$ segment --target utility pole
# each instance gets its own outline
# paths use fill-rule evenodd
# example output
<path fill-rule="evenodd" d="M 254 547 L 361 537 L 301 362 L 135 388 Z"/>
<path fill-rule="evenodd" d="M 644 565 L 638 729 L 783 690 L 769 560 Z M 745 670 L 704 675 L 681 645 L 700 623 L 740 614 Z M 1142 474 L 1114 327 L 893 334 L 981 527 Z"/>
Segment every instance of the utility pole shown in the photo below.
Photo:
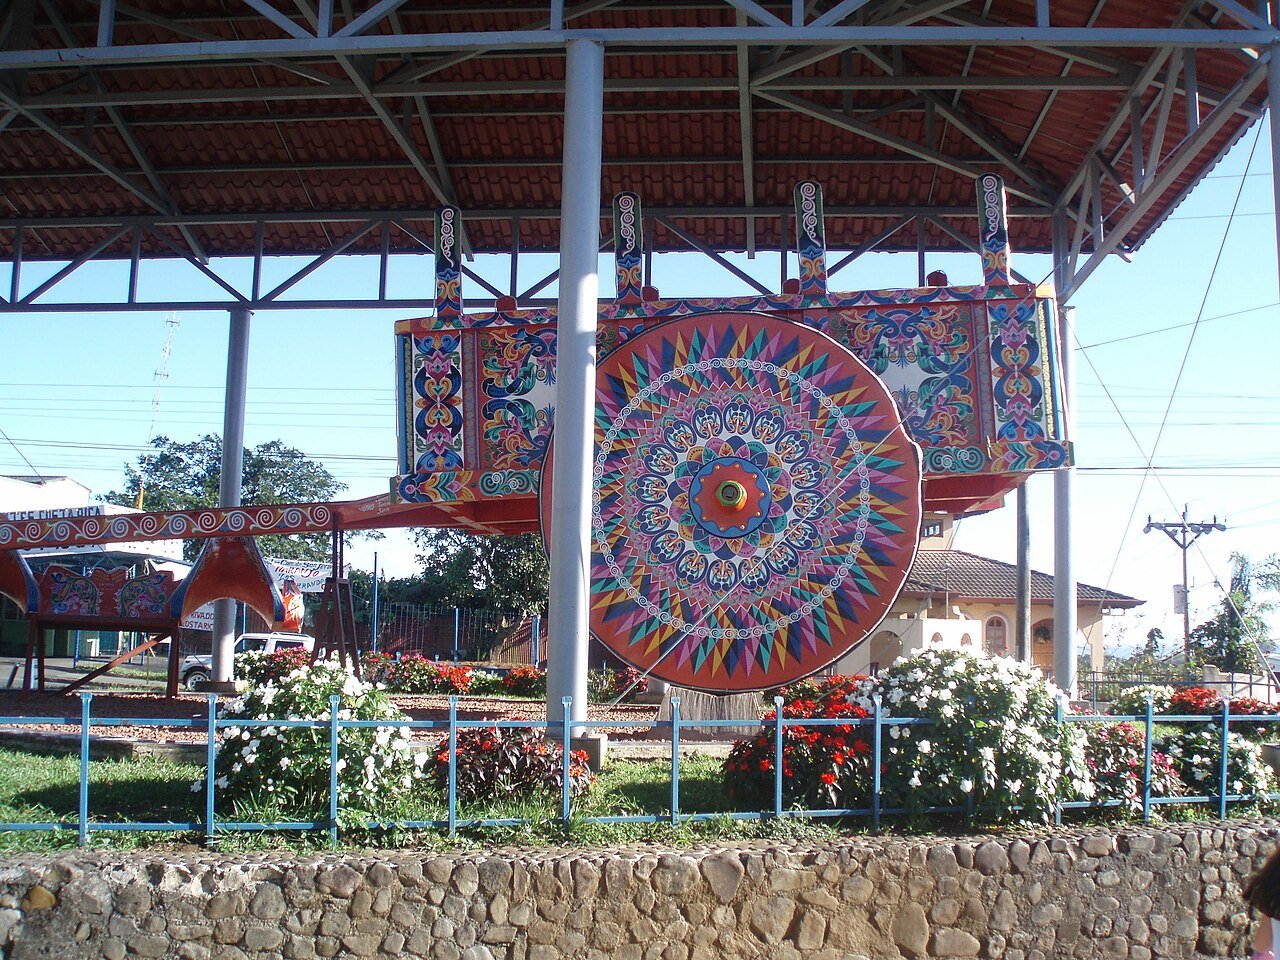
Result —
<path fill-rule="evenodd" d="M 1181 520 L 1176 522 L 1153 522 L 1150 516 L 1144 530 L 1144 534 L 1156 529 L 1166 534 L 1181 551 L 1182 567 L 1182 596 L 1184 635 L 1184 654 L 1189 665 L 1191 656 L 1190 643 L 1190 627 L 1188 569 L 1187 555 L 1190 548 L 1200 537 L 1215 531 L 1223 531 L 1227 529 L 1224 523 L 1219 522 L 1215 514 L 1211 522 L 1188 522 L 1188 508 L 1185 504 Z"/>

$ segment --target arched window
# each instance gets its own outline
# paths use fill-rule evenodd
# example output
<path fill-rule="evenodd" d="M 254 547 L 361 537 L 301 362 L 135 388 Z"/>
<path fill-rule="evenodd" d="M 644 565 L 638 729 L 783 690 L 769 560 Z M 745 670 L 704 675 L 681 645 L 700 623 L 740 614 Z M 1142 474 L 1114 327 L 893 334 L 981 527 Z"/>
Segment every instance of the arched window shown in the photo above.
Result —
<path fill-rule="evenodd" d="M 1005 656 L 1009 655 L 1008 644 L 1008 622 L 1003 616 L 995 615 L 988 618 L 985 624 L 984 635 L 984 649 L 989 656 Z"/>
<path fill-rule="evenodd" d="M 972 636 L 967 632 L 962 635 L 960 643 L 962 647 L 968 647 L 972 646 L 973 642 Z"/>

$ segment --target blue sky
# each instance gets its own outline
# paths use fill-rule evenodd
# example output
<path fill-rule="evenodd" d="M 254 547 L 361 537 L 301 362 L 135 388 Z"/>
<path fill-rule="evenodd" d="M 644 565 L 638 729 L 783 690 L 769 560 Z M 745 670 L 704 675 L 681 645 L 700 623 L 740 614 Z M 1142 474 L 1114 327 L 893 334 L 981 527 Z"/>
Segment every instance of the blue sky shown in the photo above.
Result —
<path fill-rule="evenodd" d="M 1112 634 L 1134 641 L 1156 624 L 1170 637 L 1180 636 L 1180 618 L 1172 616 L 1172 584 L 1180 580 L 1179 553 L 1162 534 L 1142 534 L 1146 518 L 1173 519 L 1186 501 L 1194 517 L 1224 516 L 1231 529 L 1209 536 L 1191 557 L 1193 623 L 1220 600 L 1214 577 L 1226 580 L 1232 550 L 1260 559 L 1280 549 L 1280 381 L 1275 372 L 1280 312 L 1268 134 L 1265 125 L 1251 163 L 1252 130 L 1128 264 L 1112 257 L 1075 298 L 1078 338 L 1087 349 L 1077 352 L 1077 566 L 1080 579 L 1143 598 L 1147 605 L 1112 623 Z M 0 378 L 0 426 L 40 474 L 68 474 L 101 493 L 123 483 L 122 463 L 135 459 L 151 433 L 152 403 L 167 327 L 164 313 L 5 316 L 6 358 Z M 326 464 L 355 497 L 383 492 L 394 469 L 395 431 L 392 325 L 402 314 L 373 311 L 276 311 L 253 317 L 246 441 L 251 445 L 278 438 Z M 182 440 L 220 430 L 227 329 L 225 313 L 180 313 L 154 430 Z M 654 278 L 665 296 L 746 293 L 743 283 L 703 258 L 688 255 L 655 256 Z M 338 258 L 290 291 L 297 298 L 340 296 L 376 287 L 374 258 Z M 915 254 L 871 254 L 834 277 L 840 290 L 914 284 Z M 1007 560 L 1014 559 L 1012 498 L 1006 509 L 960 522 L 956 546 Z M 176 288 L 194 296 L 216 296 L 216 287 L 185 264 L 155 263 L 144 265 L 139 296 L 157 300 Z M 1052 571 L 1051 479 L 1040 475 L 1031 481 L 1034 566 Z M 55 290 L 62 299 L 88 299 L 125 286 L 124 265 L 91 263 Z M 357 548 L 350 559 L 367 570 L 375 548 L 392 576 L 413 573 L 413 549 L 404 536 L 391 532 L 385 541 Z M 391 295 L 427 296 L 432 286 L 431 261 L 426 257 L 392 260 Z M 928 261 L 956 282 L 975 282 L 981 275 L 976 256 L 943 255 Z M 762 254 L 756 260 L 734 259 L 772 288 L 779 282 L 778 256 Z M 1050 275 L 1049 258 L 1015 255 L 1015 267 L 1034 280 Z M 475 268 L 501 286 L 507 281 L 506 257 L 479 257 Z M 15 447 L 0 440 L 0 473 L 31 472 Z M 522 286 L 554 268 L 554 258 L 531 256 L 521 264 Z M 1153 460 L 1159 470 L 1145 471 L 1184 355 L 1188 359 Z M 25 291 L 58 269 L 27 265 Z M 268 271 L 265 290 L 298 265 L 280 261 Z M 247 263 L 218 265 L 247 286 Z M 612 283 L 611 260 L 602 258 L 602 287 Z M 1239 190 L 1238 213 L 1228 220 Z"/>

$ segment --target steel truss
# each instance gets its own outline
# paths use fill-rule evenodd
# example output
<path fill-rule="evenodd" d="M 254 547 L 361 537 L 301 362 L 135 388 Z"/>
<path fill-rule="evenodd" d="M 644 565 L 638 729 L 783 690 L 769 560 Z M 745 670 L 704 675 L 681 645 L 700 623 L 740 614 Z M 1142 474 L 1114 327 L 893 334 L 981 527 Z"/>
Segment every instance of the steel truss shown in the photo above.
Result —
<path fill-rule="evenodd" d="M 414 32 L 406 18 L 425 16 L 426 5 L 408 0 L 366 2 L 231 0 L 227 17 L 164 16 L 117 0 L 100 0 L 95 20 L 64 16 L 57 0 L 9 4 L 0 17 L 0 132 L 38 129 L 74 154 L 83 165 L 56 172 L 58 177 L 109 178 L 152 212 L 120 217 L 0 217 L 0 241 L 10 238 L 12 272 L 0 312 L 365 308 L 429 309 L 435 302 L 425 278 L 419 295 L 396 298 L 387 294 L 391 256 L 431 252 L 430 208 L 214 214 L 180 210 L 166 185 L 175 176 L 339 171 L 371 165 L 329 158 L 286 164 L 149 157 L 135 131 L 172 123 L 377 122 L 398 145 L 403 158 L 376 164 L 412 174 L 438 204 L 456 203 L 455 179 L 471 167 L 529 169 L 560 163 L 543 155 L 458 161 L 435 129 L 440 119 L 485 115 L 519 118 L 562 113 L 563 81 L 530 81 L 514 95 L 508 83 L 439 80 L 447 69 L 472 59 L 561 57 L 572 39 L 597 41 L 609 57 L 639 57 L 656 50 L 710 51 L 735 56 L 738 76 L 606 78 L 604 113 L 643 113 L 670 109 L 608 94 L 723 93 L 732 99 L 683 105 L 688 116 L 737 115 L 741 152 L 714 158 L 682 155 L 678 143 L 650 157 L 606 156 L 603 164 L 716 164 L 739 172 L 746 192 L 738 206 L 649 207 L 649 227 L 658 225 L 672 249 L 697 250 L 729 265 L 690 225 L 709 218 L 745 220 L 748 253 L 756 253 L 755 224 L 778 220 L 787 236 L 789 209 L 756 204 L 755 185 L 767 165 L 911 162 L 971 178 L 997 168 L 1009 185 L 1012 217 L 1066 218 L 1068 269 L 1057 274 L 1065 301 L 1108 255 L 1132 252 L 1154 229 L 1148 218 L 1186 172 L 1225 129 L 1260 117 L 1259 93 L 1280 40 L 1265 3 L 1250 6 L 1237 0 L 1187 0 L 1170 27 L 1097 27 L 1107 0 L 1096 0 L 1087 26 L 1061 26 L 1051 0 L 1037 0 L 1024 23 L 997 20 L 983 0 L 794 0 L 789 4 L 734 0 L 593 0 L 570 6 L 561 0 L 500 9 L 528 16 L 523 28 L 464 32 Z M 1091 89 L 1117 92 L 1121 102 L 1073 175 L 1064 179 L 1038 167 L 1028 156 L 1055 97 Z M 923 260 L 926 232 L 949 249 L 972 248 L 972 208 L 830 205 L 827 218 L 878 218 L 890 225 L 839 262 L 840 266 L 913 228 Z M 468 268 L 468 303 L 481 307 L 511 296 L 524 306 L 543 303 L 554 273 L 521 285 L 521 223 L 560 220 L 559 208 L 463 209 L 465 223 L 502 222 L 512 238 L 510 280 L 500 288 Z M 802 115 L 866 141 L 866 154 L 828 159 L 765 152 L 752 136 L 753 119 L 769 113 Z M 270 66 L 290 73 L 293 85 L 141 90 L 117 82 L 119 70 L 171 70 L 211 63 Z M 1039 91 L 1044 103 L 1025 143 L 1009 142 L 966 107 L 964 93 L 991 90 Z M 338 300 L 289 298 L 296 285 L 334 260 L 359 252 L 379 257 L 375 288 Z M 142 301 L 138 295 L 141 261 L 155 256 L 185 260 L 226 295 Z M 331 242 L 304 252 L 310 258 L 280 283 L 265 284 L 276 228 L 323 223 Z M 993 46 L 1058 58 L 1059 70 L 1031 77 L 973 73 L 976 51 Z M 127 262 L 127 279 L 97 300 L 55 301 L 62 284 L 88 262 Z M 58 228 L 97 238 L 40 283 L 24 283 L 23 266 L 49 257 L 34 239 Z M 726 25 L 690 28 L 598 26 L 593 15 L 695 10 Z M 201 246 L 200 228 L 252 225 L 254 249 L 233 251 L 250 262 L 252 279 L 244 286 L 243 268 Z M 1201 51 L 1233 51 L 1245 66 L 1240 80 L 1225 90 L 1199 82 L 1196 58 Z M 917 68 L 914 55 L 927 47 L 965 50 L 964 69 L 943 75 Z M 272 103 L 335 101 L 364 104 L 338 113 L 272 111 Z M 918 138 L 887 132 L 877 121 L 907 113 L 920 117 Z M 106 126 L 127 147 L 127 160 L 103 154 L 92 133 Z M 245 115 L 205 117 L 210 104 L 253 103 L 262 110 Z M 965 137 L 963 154 L 938 146 L 942 125 Z M 839 62 L 838 74 L 814 78 L 797 72 L 819 61 Z M 889 104 L 858 110 L 859 94 L 896 95 Z M 1177 110 L 1191 132 L 1175 144 L 1168 132 Z M 28 94 L 32 78 L 45 72 L 62 81 Z M 58 37 L 56 49 L 33 41 L 36 25 Z M 429 5 L 432 16 L 477 9 Z M 0 169 L 0 186 L 30 172 Z M 126 42 L 142 24 L 153 41 Z"/>

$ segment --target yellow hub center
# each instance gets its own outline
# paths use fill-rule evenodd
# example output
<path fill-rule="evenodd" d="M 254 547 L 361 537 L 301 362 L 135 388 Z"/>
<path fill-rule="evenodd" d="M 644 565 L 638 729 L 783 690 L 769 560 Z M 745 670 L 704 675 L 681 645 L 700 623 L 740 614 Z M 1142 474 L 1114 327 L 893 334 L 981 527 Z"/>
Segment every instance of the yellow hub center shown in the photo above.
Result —
<path fill-rule="evenodd" d="M 721 506 L 732 509 L 740 509 L 745 506 L 747 495 L 745 487 L 739 481 L 724 481 L 716 489 L 716 499 Z"/>

